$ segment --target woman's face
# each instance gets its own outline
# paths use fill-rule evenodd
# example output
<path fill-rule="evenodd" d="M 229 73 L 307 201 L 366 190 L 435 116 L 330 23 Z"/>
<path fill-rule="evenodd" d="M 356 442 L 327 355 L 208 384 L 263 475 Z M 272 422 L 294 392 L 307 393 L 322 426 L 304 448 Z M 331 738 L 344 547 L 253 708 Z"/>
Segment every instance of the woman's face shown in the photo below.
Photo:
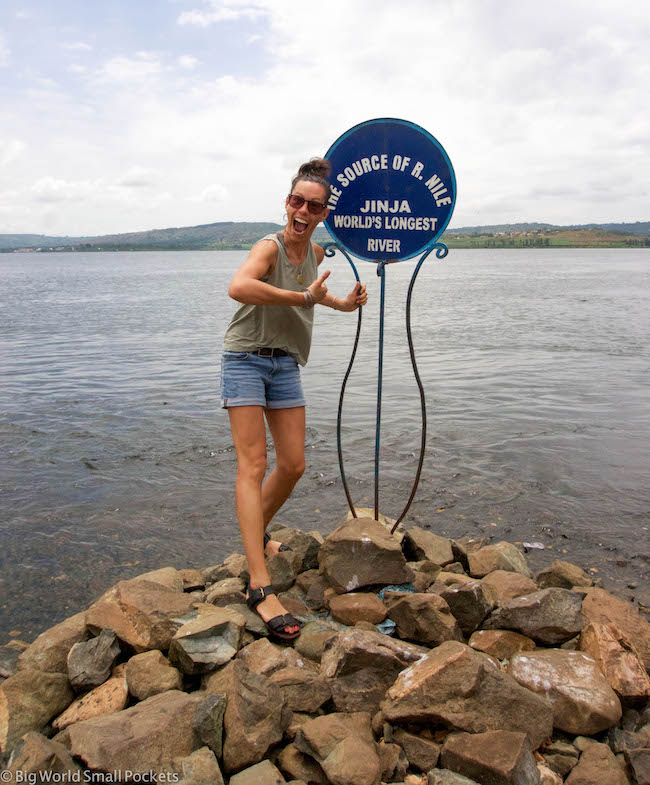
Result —
<path fill-rule="evenodd" d="M 303 197 L 305 201 L 299 209 L 292 207 L 288 196 L 285 203 L 285 207 L 287 214 L 287 229 L 291 237 L 304 239 L 310 237 L 317 225 L 328 217 L 329 211 L 326 207 L 316 215 L 309 211 L 308 201 L 317 202 L 326 205 L 325 190 L 320 184 L 305 180 L 299 180 L 292 191 L 292 195 Z"/>

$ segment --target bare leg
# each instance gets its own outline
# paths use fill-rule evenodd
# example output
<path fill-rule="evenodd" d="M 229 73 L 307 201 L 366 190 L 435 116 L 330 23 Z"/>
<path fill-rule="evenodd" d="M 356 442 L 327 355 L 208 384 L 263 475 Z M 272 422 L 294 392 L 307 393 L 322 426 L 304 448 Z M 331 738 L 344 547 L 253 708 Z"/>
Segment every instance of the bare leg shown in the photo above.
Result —
<path fill-rule="evenodd" d="M 262 489 L 262 505 L 264 528 L 266 528 L 273 517 L 289 497 L 305 468 L 305 406 L 285 409 L 266 409 L 265 414 L 276 448 L 276 466 L 267 478 Z M 277 553 L 280 546 L 279 542 L 271 540 L 266 547 L 267 556 Z"/>
<path fill-rule="evenodd" d="M 262 509 L 262 484 L 266 470 L 266 433 L 261 406 L 245 406 L 228 408 L 234 445 L 237 455 L 236 510 L 249 571 L 251 589 L 270 585 L 270 577 L 265 563 L 263 542 L 264 524 Z M 276 596 L 272 594 L 255 608 L 262 618 L 267 621 L 273 617 L 287 612 Z M 284 632 L 291 633 L 297 631 L 298 627 L 287 627 Z"/>

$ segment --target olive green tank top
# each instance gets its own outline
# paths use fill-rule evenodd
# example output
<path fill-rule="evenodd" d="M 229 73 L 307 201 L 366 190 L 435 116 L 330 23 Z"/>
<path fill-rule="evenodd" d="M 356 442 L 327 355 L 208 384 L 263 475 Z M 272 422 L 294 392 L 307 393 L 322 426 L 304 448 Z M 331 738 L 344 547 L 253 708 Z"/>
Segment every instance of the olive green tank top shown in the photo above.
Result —
<path fill-rule="evenodd" d="M 244 304 L 237 309 L 226 332 L 224 342 L 224 350 L 233 351 L 250 351 L 264 347 L 278 348 L 286 351 L 293 356 L 300 365 L 305 365 L 310 353 L 314 308 L 307 309 L 295 306 L 257 305 Z M 312 283 L 317 277 L 317 262 L 312 243 L 310 243 L 305 261 L 300 267 L 289 262 L 282 238 L 274 234 L 270 234 L 262 239 L 276 242 L 278 249 L 278 258 L 273 270 L 263 281 L 277 288 L 299 292 Z M 297 282 L 302 272 L 302 283 Z"/>

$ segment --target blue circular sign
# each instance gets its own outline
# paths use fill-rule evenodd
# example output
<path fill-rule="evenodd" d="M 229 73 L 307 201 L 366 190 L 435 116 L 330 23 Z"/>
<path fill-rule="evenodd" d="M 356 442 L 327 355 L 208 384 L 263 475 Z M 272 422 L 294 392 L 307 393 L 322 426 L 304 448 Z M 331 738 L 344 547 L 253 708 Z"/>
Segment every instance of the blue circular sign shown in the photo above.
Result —
<path fill-rule="evenodd" d="M 364 122 L 350 129 L 332 145 L 325 156 L 331 164 L 332 195 L 328 203 L 330 212 L 325 222 L 327 229 L 339 245 L 358 258 L 369 261 L 409 259 L 427 250 L 440 237 L 450 220 L 456 199 L 456 183 L 452 165 L 442 145 L 428 131 L 415 124 L 396 118 L 381 118 Z"/>

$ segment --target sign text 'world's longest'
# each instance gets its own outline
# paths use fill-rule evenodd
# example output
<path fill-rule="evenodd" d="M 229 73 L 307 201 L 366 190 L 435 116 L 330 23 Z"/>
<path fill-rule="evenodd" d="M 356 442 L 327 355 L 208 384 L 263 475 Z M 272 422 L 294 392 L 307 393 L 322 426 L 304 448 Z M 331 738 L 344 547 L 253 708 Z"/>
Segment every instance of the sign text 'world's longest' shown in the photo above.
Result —
<path fill-rule="evenodd" d="M 325 224 L 333 238 L 346 250 L 359 258 L 372 261 L 381 259 L 404 260 L 422 253 L 440 237 L 450 220 L 456 197 L 456 184 L 452 165 L 444 149 L 434 137 L 421 127 L 400 119 L 386 118 L 367 121 L 350 129 L 333 144 L 326 155 L 331 165 L 332 194 L 328 204 L 330 212 Z"/>

